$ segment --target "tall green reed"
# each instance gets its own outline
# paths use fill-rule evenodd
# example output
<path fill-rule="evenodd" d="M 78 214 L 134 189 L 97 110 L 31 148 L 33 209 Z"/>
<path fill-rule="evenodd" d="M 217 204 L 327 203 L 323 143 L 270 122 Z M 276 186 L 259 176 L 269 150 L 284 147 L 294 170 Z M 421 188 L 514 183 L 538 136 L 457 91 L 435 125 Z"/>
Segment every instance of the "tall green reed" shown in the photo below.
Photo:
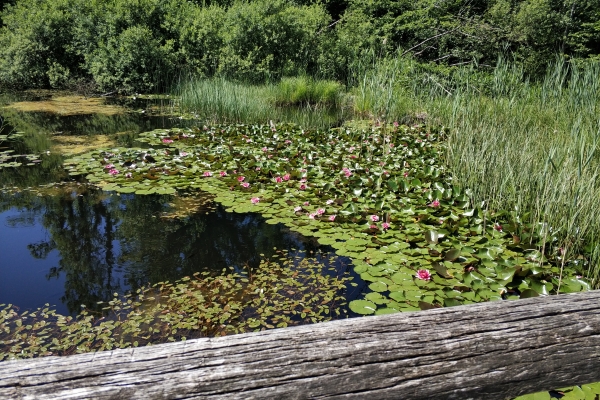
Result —
<path fill-rule="evenodd" d="M 458 85 L 451 96 L 438 96 L 425 100 L 426 107 L 432 118 L 452 128 L 448 143 L 447 162 L 459 185 L 473 189 L 475 202 L 486 202 L 491 209 L 512 211 L 514 216 L 524 222 L 521 236 L 535 244 L 535 238 L 544 237 L 542 246 L 550 245 L 554 248 L 545 250 L 564 253 L 566 258 L 583 252 L 590 255 L 589 276 L 597 282 L 600 271 L 598 267 L 597 248 L 600 244 L 596 238 L 600 228 L 600 164 L 598 154 L 598 135 L 600 131 L 600 116 L 597 112 L 600 96 L 599 86 L 600 68 L 597 63 L 578 68 L 558 60 L 541 82 L 531 83 L 518 67 L 502 63 L 494 71 L 492 84 L 478 92 Z"/>
<path fill-rule="evenodd" d="M 182 111 L 194 114 L 199 118 L 212 123 L 235 123 L 240 122 L 247 123 L 292 122 L 304 127 L 317 128 L 327 128 L 338 124 L 343 117 L 345 111 L 338 102 L 332 107 L 325 107 L 319 104 L 302 104 L 298 106 L 276 106 L 277 99 L 282 99 L 286 93 L 282 93 L 281 85 L 268 84 L 259 86 L 243 84 L 229 81 L 223 78 L 214 78 L 212 79 L 189 79 L 180 84 L 176 91 L 180 98 L 180 107 Z M 332 96 L 327 94 L 329 89 L 326 87 L 318 90 L 320 94 Z M 334 96 L 340 96 L 336 92 Z"/>

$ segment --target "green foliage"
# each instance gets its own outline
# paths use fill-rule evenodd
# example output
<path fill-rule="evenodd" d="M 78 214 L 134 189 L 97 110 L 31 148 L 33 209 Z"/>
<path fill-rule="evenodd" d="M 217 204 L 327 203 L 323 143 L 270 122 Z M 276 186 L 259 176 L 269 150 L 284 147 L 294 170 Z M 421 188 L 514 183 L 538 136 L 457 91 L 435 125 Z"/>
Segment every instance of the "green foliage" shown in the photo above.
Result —
<path fill-rule="evenodd" d="M 232 82 L 221 77 L 211 79 L 193 79 L 187 80 L 176 89 L 180 97 L 179 105 L 182 111 L 197 118 L 214 123 L 234 122 L 243 123 L 292 122 L 306 127 L 321 128 L 326 128 L 334 125 L 343 118 L 345 109 L 330 103 L 325 108 L 307 104 L 291 107 L 278 107 L 276 99 L 287 99 L 279 86 L 268 84 L 258 86 Z M 322 88 L 317 88 L 315 92 L 323 98 L 339 101 L 341 94 L 337 91 L 341 89 L 337 83 L 321 82 Z"/>
<path fill-rule="evenodd" d="M 551 392 L 541 392 L 517 397 L 513 400 L 546 400 L 557 399 L 559 398 L 565 400 L 590 400 L 598 398 L 600 394 L 600 383 L 592 383 L 590 384 L 575 386 L 561 389 Z"/>
<path fill-rule="evenodd" d="M 290 78 L 284 78 L 275 86 L 275 102 L 280 105 L 299 105 L 330 106 L 335 107 L 340 105 L 342 97 L 343 89 L 342 85 L 338 82 L 325 80 L 317 80 L 304 76 Z"/>
<path fill-rule="evenodd" d="M 585 58 L 597 55 L 600 43 L 599 31 L 595 29 L 600 11 L 600 3 L 593 1 L 560 2 L 548 0 L 498 0 L 486 2 L 441 2 L 430 0 L 406 1 L 353 1 L 344 14 L 343 23 L 337 25 L 337 43 L 333 50 L 337 57 L 333 63 L 346 63 L 352 70 L 366 51 L 375 51 L 378 56 L 393 54 L 399 49 L 421 61 L 431 61 L 448 65 L 467 64 L 494 66 L 499 56 L 510 55 L 521 63 L 529 75 L 541 76 L 548 63 L 558 52 L 568 58 Z"/>
<path fill-rule="evenodd" d="M 351 257 L 356 271 L 372 292 L 365 295 L 366 303 L 350 303 L 356 313 L 386 313 L 493 300 L 589 290 L 589 284 L 581 277 L 583 253 L 575 253 L 572 247 L 565 255 L 559 247 L 558 234 L 544 226 L 515 214 L 490 209 L 473 202 L 473 191 L 459 189 L 442 164 L 446 131 L 419 126 L 382 125 L 364 130 L 341 128 L 324 131 L 300 129 L 292 125 L 245 125 L 237 124 L 188 129 L 158 130 L 141 134 L 139 140 L 150 145 L 151 149 L 131 148 L 101 149 L 64 161 L 70 175 L 81 175 L 105 190 L 144 195 L 192 188 L 211 193 L 227 211 L 260 213 L 271 223 L 281 223 L 305 236 L 317 238 L 320 244 L 333 246 L 337 255 Z"/>
<path fill-rule="evenodd" d="M 301 7 L 292 5 L 284 0 L 258 0 L 250 2 L 237 2 L 228 10 L 222 30 L 223 42 L 220 59 L 219 72 L 228 77 L 254 82 L 273 80 L 285 75 L 294 75 L 315 71 L 314 60 L 320 49 L 316 34 L 319 29 L 329 23 L 330 19 L 321 6 L 315 5 Z"/>
<path fill-rule="evenodd" d="M 600 221 L 597 217 L 599 193 L 598 181 L 597 128 L 600 123 L 597 112 L 600 101 L 598 79 L 600 68 L 597 62 L 570 66 L 559 59 L 548 71 L 543 80 L 535 83 L 527 78 L 522 66 L 501 60 L 491 76 L 480 75 L 471 67 L 453 70 L 448 73 L 419 64 L 405 58 L 379 61 L 356 80 L 354 108 L 359 114 L 388 121 L 397 120 L 414 123 L 425 120 L 450 127 L 446 163 L 460 188 L 472 190 L 474 202 L 494 210 L 507 210 L 521 221 L 551 228 L 544 234 L 556 236 L 555 246 L 578 253 L 584 251 L 589 255 L 587 272 L 594 282 L 598 282 L 598 232 Z M 533 242 L 529 232 L 520 232 L 519 237 Z"/>
<path fill-rule="evenodd" d="M 277 260 L 263 260 L 257 269 L 241 274 L 223 272 L 216 275 L 205 273 L 187 277 L 173 283 L 163 282 L 122 297 L 116 294 L 111 301 L 100 303 L 105 315 L 95 315 L 84 308 L 76 318 L 60 315 L 48 307 L 20 313 L 14 305 L 0 305 L 0 360 L 27 358 L 52 355 L 66 355 L 120 348 L 126 348 L 203 337 L 255 331 L 325 321 L 340 315 L 344 300 L 341 294 L 348 278 L 329 275 L 325 267 L 314 259 L 306 258 L 300 261 L 288 256 L 285 251 L 276 253 Z"/>
<path fill-rule="evenodd" d="M 4 25 L 0 33 L 0 84 L 22 87 L 64 87 L 82 80 L 95 80 L 101 90 L 119 90 L 125 92 L 164 89 L 163 85 L 177 81 L 179 72 L 190 73 L 206 79 L 217 75 L 253 83 L 274 82 L 285 76 L 313 76 L 345 82 L 354 70 L 368 58 L 386 56 L 401 51 L 419 60 L 449 66 L 469 63 L 486 68 L 494 66 L 499 56 L 509 54 L 523 66 L 527 75 L 542 76 L 548 61 L 556 54 L 575 60 L 597 57 L 600 52 L 599 3 L 592 0 L 565 2 L 546 0 L 498 0 L 486 2 L 441 2 L 430 0 L 407 1 L 299 1 L 277 0 L 197 2 L 178 0 L 101 1 L 97 0 L 18 0 L 3 12 Z"/>
<path fill-rule="evenodd" d="M 5 85 L 25 87 L 65 87 L 80 79 L 92 79 L 102 91 L 117 90 L 123 92 L 161 90 L 160 85 L 174 81 L 177 73 L 181 71 L 208 77 L 219 74 L 232 78 L 260 82 L 286 75 L 316 71 L 315 61 L 321 49 L 317 31 L 331 20 L 320 4 L 301 6 L 283 0 L 246 2 L 238 1 L 226 8 L 216 5 L 206 7 L 178 0 L 142 0 L 135 2 L 120 0 L 103 1 L 61 0 L 57 2 L 45 0 L 19 0 L 16 6 L 8 8 L 3 17 L 5 25 L 0 33 L 0 82 Z"/>
<path fill-rule="evenodd" d="M 159 41 L 153 37 L 153 32 L 146 27 L 137 25 L 130 27 L 121 32 L 119 36 L 108 39 L 108 43 L 101 43 L 95 51 L 87 57 L 88 71 L 101 90 L 109 90 L 113 87 L 125 92 L 143 91 L 147 92 L 151 91 L 157 86 L 155 80 L 159 74 L 169 74 L 173 69 L 170 44 L 161 45 Z"/>

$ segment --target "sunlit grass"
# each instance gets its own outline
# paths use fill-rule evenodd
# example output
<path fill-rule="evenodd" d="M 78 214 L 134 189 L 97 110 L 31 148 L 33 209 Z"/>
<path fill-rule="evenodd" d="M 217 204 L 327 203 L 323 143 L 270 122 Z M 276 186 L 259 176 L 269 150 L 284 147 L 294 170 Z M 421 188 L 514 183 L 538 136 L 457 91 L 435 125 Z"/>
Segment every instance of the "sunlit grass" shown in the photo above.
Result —
<path fill-rule="evenodd" d="M 339 97 L 339 88 L 323 83 L 322 87 L 312 88 L 312 94 L 306 92 L 300 84 L 296 88 L 297 93 L 293 93 L 292 88 L 285 83 L 278 85 L 267 84 L 259 86 L 232 82 L 222 78 L 212 79 L 191 79 L 179 85 L 177 92 L 181 99 L 180 104 L 182 110 L 210 123 L 263 123 L 292 122 L 304 127 L 325 128 L 337 125 L 343 117 L 344 110 L 333 99 Z M 326 102 L 312 102 L 313 98 L 326 99 Z M 280 107 L 276 105 L 285 103 L 286 107 Z M 284 91 L 283 87 L 287 87 L 289 93 Z"/>

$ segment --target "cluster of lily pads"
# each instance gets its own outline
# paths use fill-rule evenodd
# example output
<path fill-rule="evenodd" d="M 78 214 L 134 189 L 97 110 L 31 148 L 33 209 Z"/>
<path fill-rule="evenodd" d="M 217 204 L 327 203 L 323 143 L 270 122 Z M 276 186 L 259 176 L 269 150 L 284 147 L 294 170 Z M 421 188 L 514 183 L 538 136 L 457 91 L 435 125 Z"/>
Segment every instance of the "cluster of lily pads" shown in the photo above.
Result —
<path fill-rule="evenodd" d="M 588 290 L 590 285 L 582 278 L 582 259 L 566 260 L 554 237 L 541 227 L 527 225 L 510 213 L 484 209 L 473 204 L 468 190 L 460 191 L 442 164 L 445 130 L 424 126 L 374 126 L 365 130 L 338 128 L 325 131 L 304 130 L 294 125 L 264 125 L 229 125 L 152 131 L 140 135 L 143 147 L 100 149 L 66 160 L 65 165 L 72 176 L 82 176 L 105 190 L 141 194 L 169 194 L 194 189 L 211 193 L 228 211 L 261 213 L 269 223 L 281 223 L 304 235 L 317 237 L 320 244 L 334 246 L 338 255 L 351 257 L 356 272 L 370 285 L 363 299 L 351 301 L 350 308 L 360 314 L 380 314 L 495 300 Z"/>
<path fill-rule="evenodd" d="M 280 249 L 272 259 L 263 259 L 258 267 L 242 274 L 225 271 L 212 275 L 206 272 L 171 283 L 163 282 L 123 296 L 116 294 L 112 300 L 100 303 L 104 311 L 103 315 L 97 315 L 86 308 L 75 318 L 59 314 L 48 306 L 32 311 L 20 312 L 16 306 L 0 304 L 0 360 L 27 358 L 52 355 L 63 355 L 132 347 L 210 336 L 215 336 L 325 321 L 345 316 L 345 302 L 343 294 L 348 278 L 338 276 L 333 267 L 336 258 L 324 260 L 309 257 L 303 258 Z"/>
<path fill-rule="evenodd" d="M 8 134 L 0 134 L 0 169 L 13 167 L 28 166 L 32 166 L 40 162 L 41 162 L 38 154 L 19 154 L 13 149 L 3 146 L 22 137 L 22 134 L 18 133 L 12 133 Z"/>

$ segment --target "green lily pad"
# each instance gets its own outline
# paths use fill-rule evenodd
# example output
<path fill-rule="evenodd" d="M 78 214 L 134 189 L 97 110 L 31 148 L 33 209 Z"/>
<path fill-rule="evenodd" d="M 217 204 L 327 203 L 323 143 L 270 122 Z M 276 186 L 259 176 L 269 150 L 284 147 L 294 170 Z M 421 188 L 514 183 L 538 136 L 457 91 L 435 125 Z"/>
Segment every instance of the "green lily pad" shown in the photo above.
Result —
<path fill-rule="evenodd" d="M 354 313 L 366 315 L 373 314 L 377 311 L 377 306 L 372 302 L 365 300 L 354 300 L 349 303 L 349 307 Z"/>

